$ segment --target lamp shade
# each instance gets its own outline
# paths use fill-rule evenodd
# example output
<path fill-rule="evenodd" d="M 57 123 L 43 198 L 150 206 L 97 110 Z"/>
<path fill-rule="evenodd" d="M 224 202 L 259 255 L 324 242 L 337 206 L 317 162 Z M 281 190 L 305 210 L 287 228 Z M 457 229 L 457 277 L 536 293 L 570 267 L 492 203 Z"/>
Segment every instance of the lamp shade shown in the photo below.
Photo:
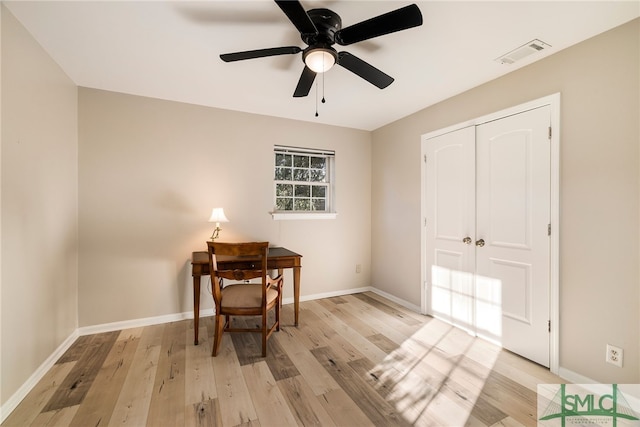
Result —
<path fill-rule="evenodd" d="M 317 48 L 309 51 L 304 57 L 304 61 L 308 68 L 317 73 L 322 73 L 329 70 L 336 62 L 336 57 L 333 51 L 327 49 L 321 48 Z"/>
<path fill-rule="evenodd" d="M 217 223 L 224 222 L 229 222 L 229 221 L 225 215 L 224 212 L 223 208 L 213 208 L 212 211 L 211 215 L 208 221 L 209 222 L 213 222 Z"/>

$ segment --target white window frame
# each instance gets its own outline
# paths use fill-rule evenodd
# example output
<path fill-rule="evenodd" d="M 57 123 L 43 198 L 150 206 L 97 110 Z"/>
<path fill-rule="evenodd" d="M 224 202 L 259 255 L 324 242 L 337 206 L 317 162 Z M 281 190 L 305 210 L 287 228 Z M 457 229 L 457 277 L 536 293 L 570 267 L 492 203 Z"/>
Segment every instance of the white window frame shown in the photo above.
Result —
<path fill-rule="evenodd" d="M 326 169 L 326 193 L 325 197 L 326 211 L 280 211 L 276 210 L 277 184 L 287 182 L 295 185 L 296 181 L 283 181 L 275 179 L 275 170 L 276 166 L 274 162 L 273 209 L 271 213 L 273 220 L 290 220 L 313 219 L 334 219 L 338 216 L 335 210 L 335 151 L 274 145 L 273 160 L 278 153 L 320 157 L 327 158 Z"/>

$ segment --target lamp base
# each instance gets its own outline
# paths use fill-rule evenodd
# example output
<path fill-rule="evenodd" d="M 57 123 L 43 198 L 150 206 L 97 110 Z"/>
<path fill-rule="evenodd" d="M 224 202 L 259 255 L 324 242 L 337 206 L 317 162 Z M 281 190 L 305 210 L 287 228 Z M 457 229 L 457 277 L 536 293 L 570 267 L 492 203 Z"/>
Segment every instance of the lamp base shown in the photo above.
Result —
<path fill-rule="evenodd" d="M 220 233 L 221 229 L 220 227 L 216 227 L 213 232 L 212 236 L 210 238 L 211 241 L 215 241 L 219 236 L 219 231 Z"/>

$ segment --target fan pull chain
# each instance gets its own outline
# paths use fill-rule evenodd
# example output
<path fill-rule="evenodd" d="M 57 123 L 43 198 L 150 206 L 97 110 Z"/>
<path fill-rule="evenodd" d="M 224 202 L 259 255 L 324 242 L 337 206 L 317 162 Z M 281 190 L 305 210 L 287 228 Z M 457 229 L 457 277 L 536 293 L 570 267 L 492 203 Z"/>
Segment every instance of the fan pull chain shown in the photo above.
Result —
<path fill-rule="evenodd" d="M 315 93 L 316 103 L 316 108 L 315 117 L 317 117 L 319 116 L 318 111 L 318 85 L 317 80 L 315 85 L 316 87 Z"/>
<path fill-rule="evenodd" d="M 326 103 L 324 94 L 325 90 L 325 73 L 322 73 L 322 83 L 323 87 L 322 90 L 323 94 L 322 95 L 322 99 L 321 101 L 324 105 L 325 101 Z M 323 59 L 324 61 L 324 58 Z"/>

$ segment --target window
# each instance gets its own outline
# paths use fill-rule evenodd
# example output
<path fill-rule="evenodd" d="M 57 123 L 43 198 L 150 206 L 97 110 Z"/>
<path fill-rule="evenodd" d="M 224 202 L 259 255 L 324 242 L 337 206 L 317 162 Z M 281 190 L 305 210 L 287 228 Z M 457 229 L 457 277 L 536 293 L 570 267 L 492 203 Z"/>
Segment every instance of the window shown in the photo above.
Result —
<path fill-rule="evenodd" d="M 305 214 L 295 218 L 311 218 L 310 214 L 331 214 L 335 217 L 333 209 L 333 177 L 332 173 L 335 151 L 305 149 L 280 146 L 274 146 L 274 176 L 275 200 L 274 219 L 294 218 L 290 214 Z M 286 214 L 277 217 L 276 214 Z"/>

